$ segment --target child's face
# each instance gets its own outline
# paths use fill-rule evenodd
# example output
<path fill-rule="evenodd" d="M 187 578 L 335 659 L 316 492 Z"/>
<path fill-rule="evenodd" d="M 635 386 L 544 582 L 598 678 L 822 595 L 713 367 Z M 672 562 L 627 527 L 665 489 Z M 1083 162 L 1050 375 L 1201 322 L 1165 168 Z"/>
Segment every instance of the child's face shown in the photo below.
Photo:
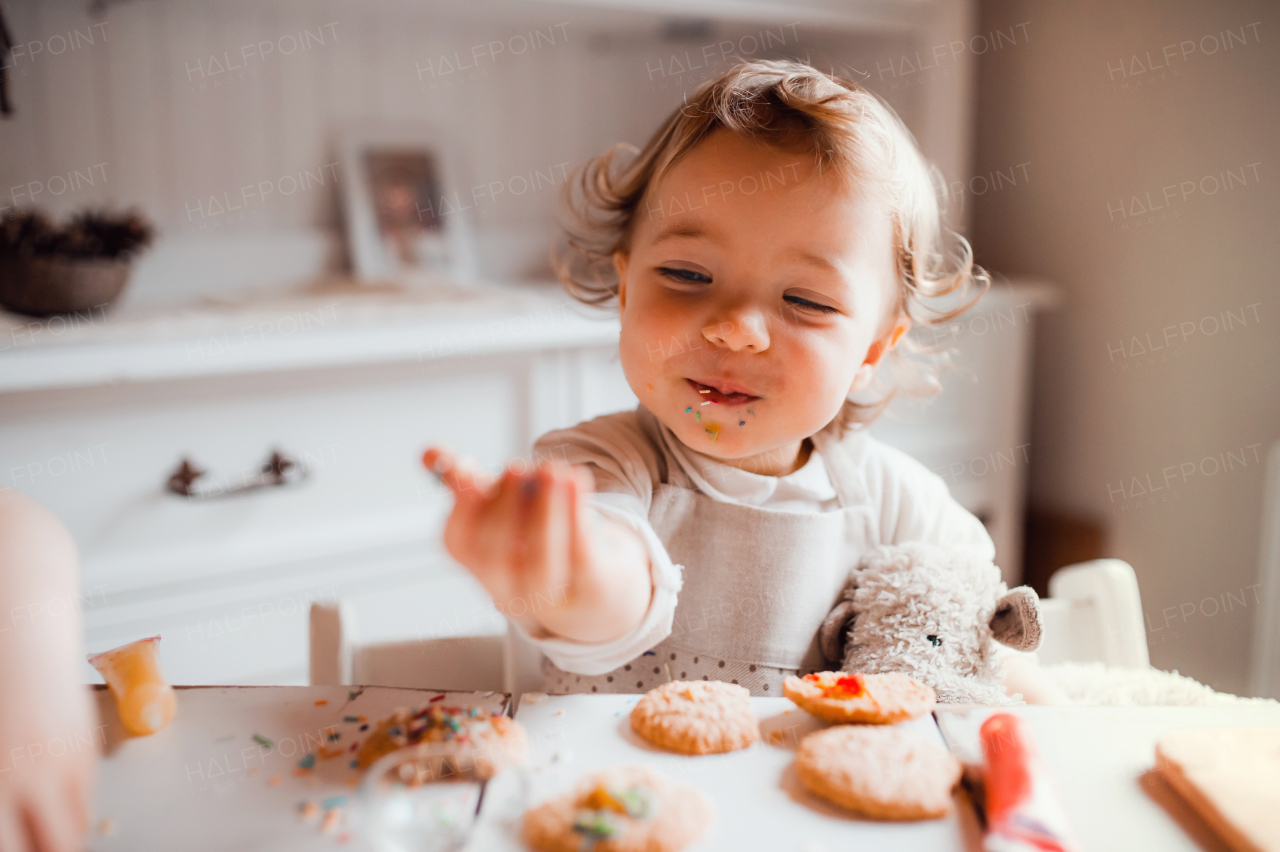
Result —
<path fill-rule="evenodd" d="M 873 196 L 840 186 L 835 178 L 813 178 L 814 166 L 805 155 L 782 152 L 721 130 L 711 134 L 649 191 L 637 215 L 629 251 L 613 257 L 620 280 L 621 360 L 629 384 L 640 400 L 688 446 L 698 451 L 762 473 L 781 474 L 792 470 L 802 441 L 836 417 L 847 395 L 868 385 L 879 359 L 910 322 L 888 314 L 896 278 L 890 212 Z"/>

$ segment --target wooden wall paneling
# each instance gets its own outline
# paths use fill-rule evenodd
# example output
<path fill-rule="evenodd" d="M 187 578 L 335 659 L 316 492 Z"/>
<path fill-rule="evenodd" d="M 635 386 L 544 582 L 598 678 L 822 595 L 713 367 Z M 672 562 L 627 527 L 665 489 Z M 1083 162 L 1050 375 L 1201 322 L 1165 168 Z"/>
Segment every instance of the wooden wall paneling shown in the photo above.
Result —
<path fill-rule="evenodd" d="M 69 39 L 75 38 L 74 29 L 88 36 L 90 22 L 81 5 L 65 1 L 39 4 L 37 29 L 32 40 L 43 47 L 33 63 L 40 63 L 40 97 L 44 103 L 44 118 L 47 124 L 43 176 L 45 191 L 36 201 L 58 216 L 67 215 L 76 205 L 95 201 L 103 186 L 100 173 L 92 176 L 93 165 L 104 160 L 96 119 L 99 114 L 95 101 L 101 95 L 93 74 L 91 54 L 101 43 L 72 50 Z M 59 195 L 52 185 L 67 180 L 72 186 Z M 87 183 L 73 174 L 79 170 L 90 179 Z"/>
<path fill-rule="evenodd" d="M 221 215 L 207 205 L 211 194 L 221 192 L 232 180 L 225 156 L 224 140 L 213 125 L 210 100 L 227 85 L 209 61 L 223 41 L 212 33 L 218 11 L 205 4 L 173 0 L 166 18 L 166 32 L 161 33 L 161 41 L 167 45 L 166 67 L 162 68 L 161 78 L 168 82 L 168 99 L 171 104 L 170 123 L 175 179 L 163 221 L 171 231 L 189 236 L 225 230 Z"/>
<path fill-rule="evenodd" d="M 137 206 L 154 220 L 166 208 L 165 199 L 171 184 L 169 137 L 166 131 L 167 107 L 164 97 L 166 89 L 162 79 L 164 50 L 158 43 L 164 25 L 158 6 L 150 4 L 126 4 L 111 8 L 107 21 L 108 44 L 104 52 L 109 94 L 105 127 L 110 141 L 109 194 L 112 202 L 124 206 Z"/>
<path fill-rule="evenodd" d="M 335 61 L 324 64 L 328 74 L 323 92 L 332 119 L 339 124 L 349 124 L 373 116 L 373 106 L 367 98 L 368 93 L 365 73 L 371 49 L 370 21 L 364 16 L 351 14 L 350 6 L 342 7 L 340 13 L 337 6 L 331 6 L 332 12 L 329 18 L 337 20 L 341 48 Z"/>
<path fill-rule="evenodd" d="M 296 33 L 282 31 L 273 3 L 266 5 L 236 5 L 223 14 L 215 30 L 214 51 L 227 58 L 229 83 L 221 91 L 208 93 L 209 132 L 216 141 L 225 182 L 213 191 L 229 196 L 230 204 L 244 208 L 224 214 L 228 230 L 254 232 L 276 228 L 286 221 L 290 205 L 305 204 L 308 193 L 282 194 L 292 183 L 286 175 L 296 178 L 304 164 L 287 161 L 282 155 L 282 131 L 276 106 L 282 97 L 281 66 L 299 58 L 299 54 L 280 55 L 280 41 L 296 37 Z M 244 50 L 252 45 L 255 52 L 260 41 L 271 41 L 277 46 L 262 60 L 245 58 Z M 259 184 L 271 182 L 270 192 Z"/>
<path fill-rule="evenodd" d="M 299 110 L 298 134 L 305 137 L 302 117 L 309 111 L 317 117 L 322 156 L 325 162 L 338 161 L 337 135 L 339 122 L 334 95 L 337 79 L 354 73 L 359 54 L 349 19 L 344 13 L 344 7 L 333 0 L 313 3 L 308 0 L 297 0 L 296 7 L 305 11 L 315 9 L 321 22 L 325 25 L 333 24 L 330 30 L 336 37 L 334 44 L 325 52 L 312 55 L 310 59 L 312 68 L 307 92 L 299 97 L 307 100 L 307 110 Z M 350 178 L 338 171 L 338 183 L 327 194 L 330 201 L 321 207 L 317 224 L 335 233 L 340 233 L 344 221 L 341 210 L 341 181 Z"/>
<path fill-rule="evenodd" d="M 78 204 L 95 200 L 104 187 L 101 171 L 91 167 L 102 160 L 98 140 L 91 52 L 102 47 L 101 36 L 94 45 L 84 44 L 85 37 L 99 32 L 90 29 L 87 16 L 68 3 L 33 3 L 6 5 L 9 24 L 19 54 L 10 60 L 11 94 L 17 115 L 5 120 L 13 144 L 13 176 L 6 184 L 4 203 L 21 209 L 34 203 L 59 216 Z M 67 34 L 78 28 L 80 32 L 77 49 L 73 50 Z M 73 174 L 77 168 L 86 178 L 93 172 L 93 185 Z"/>
<path fill-rule="evenodd" d="M 337 200 L 332 181 L 340 175 L 339 167 L 325 168 L 325 164 L 336 162 L 336 153 L 328 138 L 325 114 L 320 104 L 322 67 L 335 61 L 334 51 L 340 46 L 340 27 L 325 27 L 330 20 L 322 7 L 309 14 L 295 4 L 287 3 L 276 6 L 273 24 L 276 33 L 299 35 L 311 46 L 279 59 L 278 67 L 270 70 L 273 80 L 270 109 L 273 132 L 269 142 L 273 163 L 273 174 L 280 175 L 308 172 L 321 178 L 324 185 L 318 185 L 310 178 L 306 178 L 306 189 L 278 199 L 280 224 L 290 228 L 324 227 L 330 217 L 326 208 Z M 318 45 L 312 40 L 317 31 L 325 44 Z"/>
<path fill-rule="evenodd" d="M 22 46 L 21 54 L 8 60 L 11 66 L 8 70 L 9 94 L 15 113 L 0 119 L 0 147 L 5 155 L 0 158 L 0 213 L 7 213 L 6 207 L 22 206 L 27 183 L 48 177 L 43 160 L 46 127 L 41 117 L 45 107 L 40 97 L 42 88 L 39 75 L 41 69 L 26 56 L 26 42 L 33 40 L 39 28 L 34 0 L 20 0 L 5 4 L 6 20 L 15 43 Z"/>

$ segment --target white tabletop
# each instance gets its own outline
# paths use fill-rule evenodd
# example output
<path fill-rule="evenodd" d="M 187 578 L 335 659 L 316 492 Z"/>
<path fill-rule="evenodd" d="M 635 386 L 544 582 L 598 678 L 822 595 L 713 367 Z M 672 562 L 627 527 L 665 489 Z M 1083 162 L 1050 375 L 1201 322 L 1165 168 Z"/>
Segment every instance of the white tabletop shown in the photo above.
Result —
<path fill-rule="evenodd" d="M 782 852 L 832 852 L 857 849 L 944 852 L 969 848 L 964 836 L 977 837 L 977 825 L 971 810 L 960 806 L 947 818 L 910 823 L 891 823 L 860 819 L 801 788 L 794 771 L 794 751 L 800 738 L 827 725 L 781 697 L 752 697 L 763 739 L 747 749 L 721 755 L 685 756 L 655 748 L 632 731 L 628 714 L 640 696 L 616 695 L 551 696 L 532 704 L 523 700 L 515 718 L 526 726 L 531 743 L 529 803 L 536 803 L 570 789 L 583 774 L 605 767 L 641 763 L 658 769 L 673 779 L 699 787 L 712 801 L 718 813 L 709 831 L 690 851 L 766 849 Z M 518 834 L 518 777 L 506 772 L 489 783 L 482 806 L 480 823 L 468 850 L 523 850 Z M 941 734 L 930 716 L 905 724 L 942 746 Z"/>
<path fill-rule="evenodd" d="M 1095 852 L 1154 850 L 1161 852 L 1228 852 L 1227 848 L 1166 783 L 1154 767 L 1155 743 L 1161 732 L 1182 728 L 1213 727 L 1280 727 L 1280 703 L 1211 707 L 1063 707 L 1029 706 L 1007 708 L 1021 716 L 1028 724 L 1083 849 Z M 966 715 L 972 730 L 997 709 L 977 707 Z M 967 738 L 944 719 L 940 721 L 949 740 L 962 749 L 965 744 L 954 741 Z M 1276 791 L 1276 805 L 1280 808 L 1280 791 Z"/>
<path fill-rule="evenodd" d="M 319 849 L 370 850 L 358 833 L 344 834 L 359 772 L 350 766 L 350 745 L 364 739 L 358 723 L 342 722 L 344 716 L 365 716 L 370 727 L 398 707 L 419 705 L 441 694 L 445 705 L 480 706 L 497 713 L 506 712 L 508 697 L 503 693 L 442 693 L 438 691 L 379 687 L 314 686 L 306 687 L 177 687 L 178 710 L 171 724 L 150 737 L 131 737 L 124 730 L 106 688 L 94 689 L 106 740 L 99 775 L 89 848 L 97 852 L 175 852 L 246 852 L 250 850 Z M 298 807 L 304 802 L 337 804 L 343 815 L 331 833 L 321 832 L 322 813 L 304 820 Z M 303 754 L 316 751 L 320 743 L 345 750 L 343 756 L 316 760 L 314 769 L 295 774 Z M 272 741 L 270 750 L 254 740 L 255 733 Z M 327 740 L 330 727 L 340 734 L 336 742 Z"/>
<path fill-rule="evenodd" d="M 91 850 L 267 850 L 372 849 L 358 831 L 322 833 L 317 818 L 301 819 L 298 805 L 353 795 L 358 772 L 349 766 L 349 755 L 316 762 L 315 770 L 295 775 L 299 759 L 334 727 L 345 749 L 364 736 L 342 717 L 364 715 L 372 724 L 399 706 L 414 706 L 440 694 L 446 704 L 477 705 L 502 713 L 507 697 L 499 693 L 459 693 L 368 687 L 349 700 L 349 687 L 180 687 L 178 713 L 172 724 L 152 737 L 127 737 L 106 690 L 95 690 L 106 735 L 106 755 L 100 767 L 94 825 L 109 819 L 111 832 L 90 835 Z M 915 823 L 883 823 L 860 819 L 807 793 L 797 782 L 792 761 L 799 738 L 825 725 L 782 698 L 752 698 L 764 739 L 751 748 L 729 754 L 688 757 L 659 750 L 633 734 L 628 715 L 638 695 L 570 695 L 523 703 L 515 717 L 527 728 L 531 749 L 525 769 L 502 773 L 487 784 L 470 850 L 519 850 L 518 824 L 524 808 L 571 788 L 582 775 L 603 767 L 642 763 L 705 791 L 718 811 L 710 831 L 691 851 L 769 848 L 785 852 L 829 852 L 858 849 L 958 852 L 980 848 L 979 821 L 961 791 L 951 817 Z M 1153 771 L 1155 741 L 1161 731 L 1186 727 L 1280 726 L 1280 704 L 1219 707 L 1008 707 L 1027 721 L 1085 850 L 1158 850 L 1170 852 L 1226 850 Z M 943 736 L 931 716 L 906 724 L 941 744 Z M 995 710 L 974 707 L 964 724 L 973 728 Z M 947 736 L 957 746 L 966 729 L 943 720 Z M 274 741 L 269 751 L 257 747 L 255 732 Z"/>

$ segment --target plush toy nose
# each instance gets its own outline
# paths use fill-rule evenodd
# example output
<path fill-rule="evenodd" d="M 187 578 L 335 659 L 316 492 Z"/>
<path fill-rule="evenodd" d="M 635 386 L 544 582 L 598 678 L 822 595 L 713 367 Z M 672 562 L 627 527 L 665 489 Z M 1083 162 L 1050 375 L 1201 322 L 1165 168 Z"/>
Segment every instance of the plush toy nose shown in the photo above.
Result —
<path fill-rule="evenodd" d="M 939 636 L 935 635 L 927 635 L 926 638 L 934 647 L 938 647 L 942 645 L 942 640 Z"/>

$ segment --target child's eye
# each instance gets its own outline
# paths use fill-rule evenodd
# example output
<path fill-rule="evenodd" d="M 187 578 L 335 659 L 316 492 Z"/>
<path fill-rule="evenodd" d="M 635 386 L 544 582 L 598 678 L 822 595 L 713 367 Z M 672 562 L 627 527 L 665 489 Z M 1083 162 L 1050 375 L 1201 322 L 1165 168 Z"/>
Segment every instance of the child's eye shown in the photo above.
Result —
<path fill-rule="evenodd" d="M 815 310 L 824 313 L 828 313 L 837 312 L 838 309 L 833 307 L 816 303 L 798 296 L 786 295 L 784 300 L 799 307 Z"/>
<path fill-rule="evenodd" d="M 667 267 L 657 267 L 659 274 L 677 281 L 697 283 L 710 283 L 712 279 L 708 275 L 693 270 Z"/>

